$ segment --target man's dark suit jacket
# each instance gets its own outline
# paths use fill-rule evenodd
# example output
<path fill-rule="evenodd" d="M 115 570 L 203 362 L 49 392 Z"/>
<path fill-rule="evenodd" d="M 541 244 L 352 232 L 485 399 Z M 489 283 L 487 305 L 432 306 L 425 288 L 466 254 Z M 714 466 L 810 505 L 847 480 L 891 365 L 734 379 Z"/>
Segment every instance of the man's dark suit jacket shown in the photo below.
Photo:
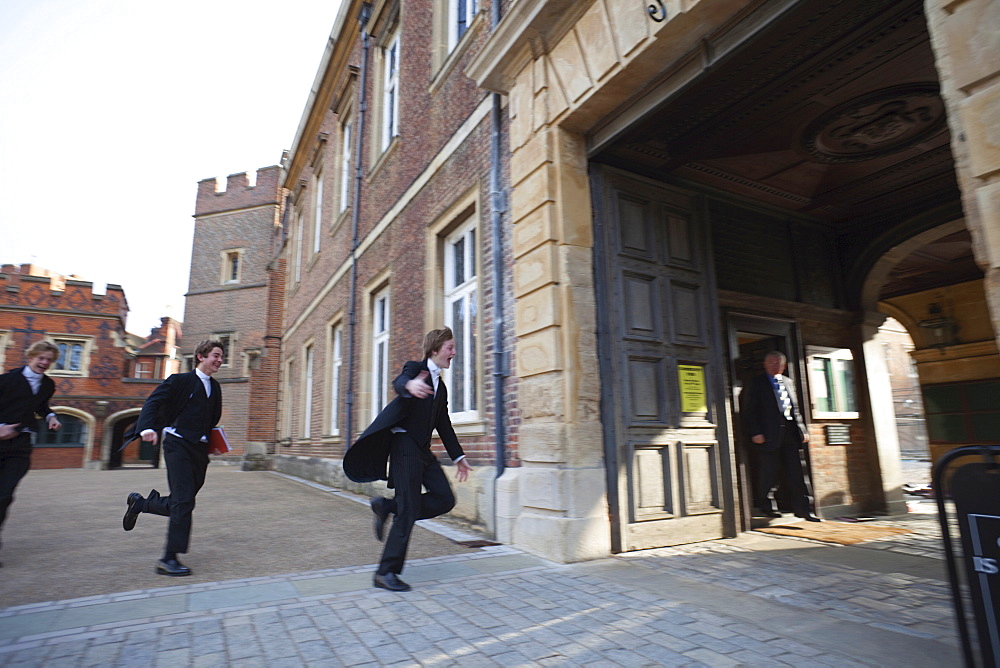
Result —
<path fill-rule="evenodd" d="M 0 423 L 7 424 L 15 424 L 20 423 L 21 427 L 36 430 L 38 417 L 45 418 L 50 412 L 49 401 L 54 393 L 55 387 L 54 381 L 48 375 L 43 375 L 38 394 L 32 392 L 30 384 L 24 375 L 22 366 L 0 375 Z"/>
<path fill-rule="evenodd" d="M 794 381 L 786 376 L 782 375 L 782 382 L 788 392 L 791 403 L 791 412 L 794 422 L 786 420 L 781 410 L 771 382 L 771 375 L 765 374 L 754 376 L 744 390 L 745 395 L 741 414 L 747 438 L 760 434 L 764 435 L 765 443 L 752 445 L 771 451 L 778 449 L 785 430 L 790 424 L 794 423 L 800 432 L 798 439 L 801 445 L 801 438 L 807 431 L 800 412 L 794 388 Z"/>
<path fill-rule="evenodd" d="M 212 390 L 209 399 L 208 413 L 201 424 L 177 423 L 178 418 L 190 398 L 197 393 L 204 394 L 204 385 L 193 369 L 189 372 L 171 375 L 156 388 L 145 401 L 135 427 L 125 438 L 126 443 L 137 437 L 146 429 L 152 429 L 158 433 L 165 427 L 171 426 L 186 440 L 197 442 L 217 425 L 221 415 L 222 406 L 220 385 L 214 378 L 210 378 Z"/>
<path fill-rule="evenodd" d="M 427 371 L 426 384 L 433 387 L 426 361 L 407 361 L 401 373 L 393 382 L 393 387 L 398 396 L 384 408 L 356 442 L 346 452 L 343 463 L 344 472 L 354 482 L 368 482 L 388 479 L 387 466 L 392 438 L 392 428 L 399 427 L 406 430 L 417 443 L 429 451 L 431 443 L 431 431 L 436 430 L 452 460 L 459 458 L 464 454 L 450 421 L 448 414 L 446 390 L 438 392 L 438 396 L 431 395 L 422 399 L 414 397 L 406 391 L 405 384 L 423 371 Z M 445 388 L 444 384 L 440 383 L 439 388 Z"/>

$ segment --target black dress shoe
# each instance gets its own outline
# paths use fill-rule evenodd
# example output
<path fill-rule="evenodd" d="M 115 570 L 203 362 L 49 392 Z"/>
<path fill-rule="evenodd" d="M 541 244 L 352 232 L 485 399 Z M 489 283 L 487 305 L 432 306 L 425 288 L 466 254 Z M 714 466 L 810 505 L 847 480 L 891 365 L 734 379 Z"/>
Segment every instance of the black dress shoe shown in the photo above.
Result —
<path fill-rule="evenodd" d="M 385 574 L 375 574 L 373 580 L 374 587 L 383 588 L 388 590 L 402 592 L 411 590 L 411 586 L 403 581 L 394 573 L 390 572 Z"/>
<path fill-rule="evenodd" d="M 191 575 L 191 569 L 175 559 L 164 560 L 162 559 L 157 562 L 156 569 L 156 573 L 171 576 L 187 576 Z"/>
<path fill-rule="evenodd" d="M 380 542 L 384 540 L 384 531 L 386 522 L 390 512 L 390 500 L 384 497 L 372 497 L 370 504 L 374 514 L 373 525 L 374 532 L 376 537 Z"/>
<path fill-rule="evenodd" d="M 782 513 L 776 510 L 761 510 L 760 513 L 763 516 L 769 518 L 782 518 Z"/>
<path fill-rule="evenodd" d="M 795 515 L 807 521 L 812 522 L 821 522 L 824 520 L 813 514 L 810 513 L 802 515 Z"/>
<path fill-rule="evenodd" d="M 138 492 L 131 492 L 127 498 L 127 510 L 123 517 L 123 527 L 125 531 L 130 531 L 134 528 L 138 516 L 141 511 L 140 506 L 145 499 Z"/>

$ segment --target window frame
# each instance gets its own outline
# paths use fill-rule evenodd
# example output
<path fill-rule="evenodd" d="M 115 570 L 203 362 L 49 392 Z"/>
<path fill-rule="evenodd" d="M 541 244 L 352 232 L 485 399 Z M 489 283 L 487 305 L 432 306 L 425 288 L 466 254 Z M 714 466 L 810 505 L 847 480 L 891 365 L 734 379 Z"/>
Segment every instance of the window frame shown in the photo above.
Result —
<path fill-rule="evenodd" d="M 55 411 L 55 415 L 62 425 L 58 431 L 52 431 L 45 429 L 40 429 L 35 435 L 34 447 L 39 448 L 86 448 L 88 442 L 90 427 L 88 420 L 78 415 Z M 61 442 L 71 433 L 71 425 L 79 424 L 78 441 L 70 443 Z M 49 442 L 53 437 L 56 442 Z"/>
<path fill-rule="evenodd" d="M 380 102 L 380 153 L 385 153 L 399 133 L 399 98 L 401 51 L 401 31 L 397 25 L 391 32 L 381 49 L 382 60 Z"/>
<path fill-rule="evenodd" d="M 452 329 L 456 339 L 457 355 L 451 366 L 445 373 L 446 382 L 449 389 L 449 415 L 454 422 L 471 422 L 479 419 L 481 398 L 479 354 L 480 330 L 479 326 L 480 266 L 478 251 L 479 236 L 476 216 L 471 216 L 443 238 L 444 267 L 442 303 L 444 311 L 444 323 Z M 464 304 L 462 308 L 464 315 L 461 331 L 456 327 L 454 316 L 454 305 L 460 301 Z M 455 246 L 462 243 L 462 275 L 457 277 Z M 458 371 L 462 372 L 461 383 L 455 378 Z M 457 405 L 463 406 L 462 410 L 454 410 Z"/>
<path fill-rule="evenodd" d="M 244 248 L 230 248 L 220 251 L 221 263 L 221 267 L 220 284 L 225 285 L 239 284 L 242 279 L 242 273 L 244 266 L 243 258 Z M 235 261 L 235 277 L 233 277 L 233 264 Z"/>
<path fill-rule="evenodd" d="M 340 124 L 340 153 L 338 163 L 340 174 L 340 180 L 338 186 L 338 216 L 343 214 L 351 207 L 351 168 L 353 161 L 353 154 L 352 141 L 354 130 L 354 122 L 353 107 L 348 107 L 345 111 Z"/>
<path fill-rule="evenodd" d="M 303 347 L 302 353 L 303 365 L 301 383 L 301 395 L 302 407 L 300 439 L 312 439 L 313 394 L 315 386 L 315 347 L 311 339 Z"/>
<path fill-rule="evenodd" d="M 331 436 L 340 436 L 340 421 L 341 387 L 343 360 L 343 322 L 338 320 L 328 325 L 328 340 L 329 362 L 327 366 L 327 397 L 326 404 L 328 411 L 326 432 Z"/>
<path fill-rule="evenodd" d="M 478 0 L 447 0 L 447 50 L 449 54 L 455 50 L 468 32 L 480 9 Z M 461 18 L 461 13 L 465 14 L 464 28 L 462 27 Z"/>
<path fill-rule="evenodd" d="M 216 340 L 222 343 L 224 352 L 223 362 L 220 368 L 232 368 L 233 355 L 236 342 L 236 336 L 235 332 L 230 331 L 228 332 L 216 332 L 211 335 L 211 339 Z"/>
<path fill-rule="evenodd" d="M 61 350 L 46 373 L 51 376 L 66 377 L 88 377 L 90 361 L 93 348 L 93 337 L 64 334 L 49 334 L 48 339 Z M 78 369 L 59 369 L 58 365 L 63 356 L 63 345 L 70 346 L 79 346 L 80 350 Z"/>
<path fill-rule="evenodd" d="M 373 292 L 371 296 L 370 306 L 371 314 L 371 365 L 370 369 L 371 391 L 371 419 L 375 419 L 379 413 L 389 402 L 389 373 L 391 330 L 390 294 L 389 287 L 385 286 Z"/>
<path fill-rule="evenodd" d="M 316 168 L 312 178 L 313 184 L 313 234 L 312 255 L 316 255 L 320 252 L 323 229 L 323 169 L 321 163 Z"/>
<path fill-rule="evenodd" d="M 841 348 L 809 346 L 806 350 L 806 364 L 811 402 L 811 414 L 814 419 L 829 419 L 846 420 L 859 418 L 857 384 L 853 351 L 848 348 Z M 821 371 L 814 366 L 819 359 L 834 363 L 850 362 L 850 387 L 844 386 L 835 371 L 831 373 Z M 820 398 L 828 398 L 835 402 L 834 407 L 838 410 L 819 410 L 818 405 Z M 818 374 L 822 375 L 824 392 L 820 392 Z M 846 410 L 853 399 L 854 410 Z M 830 378 L 834 379 L 831 388 Z"/>

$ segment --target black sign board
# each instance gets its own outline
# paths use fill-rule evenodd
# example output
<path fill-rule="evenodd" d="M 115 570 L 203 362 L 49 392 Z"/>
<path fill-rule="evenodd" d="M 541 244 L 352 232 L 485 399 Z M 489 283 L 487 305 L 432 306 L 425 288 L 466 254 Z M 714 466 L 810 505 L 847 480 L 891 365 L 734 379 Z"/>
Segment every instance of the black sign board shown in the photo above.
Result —
<path fill-rule="evenodd" d="M 972 601 L 981 654 L 986 666 L 1000 666 L 1000 555 L 1000 465 L 977 462 L 963 465 L 955 471 L 948 486 L 954 502 L 960 530 L 965 570 Z"/>
<path fill-rule="evenodd" d="M 849 425 L 825 424 L 826 438 L 827 445 L 846 445 L 851 444 L 850 430 Z"/>

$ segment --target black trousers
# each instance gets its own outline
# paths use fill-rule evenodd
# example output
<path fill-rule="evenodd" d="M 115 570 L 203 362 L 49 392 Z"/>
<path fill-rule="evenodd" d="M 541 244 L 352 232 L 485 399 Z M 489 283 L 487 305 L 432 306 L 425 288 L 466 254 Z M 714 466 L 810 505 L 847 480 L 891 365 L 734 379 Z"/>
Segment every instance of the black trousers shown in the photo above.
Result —
<path fill-rule="evenodd" d="M 419 445 L 405 431 L 393 435 L 390 453 L 390 475 L 395 487 L 395 497 L 391 503 L 390 509 L 394 514 L 392 526 L 386 538 L 386 542 L 377 572 L 381 574 L 402 572 L 411 532 L 415 521 L 433 518 L 448 512 L 455 506 L 455 496 L 440 463 L 430 450 Z M 421 493 L 422 486 L 427 492 Z"/>
<path fill-rule="evenodd" d="M 771 450 L 764 449 L 763 444 L 756 446 L 757 462 L 757 480 L 755 506 L 765 511 L 775 510 L 772 493 L 779 482 L 789 501 L 795 514 L 801 516 L 811 512 L 812 500 L 810 486 L 806 478 L 803 460 L 803 445 L 799 431 L 792 421 L 783 431 L 782 439 L 778 448 Z"/>
<path fill-rule="evenodd" d="M 30 459 L 32 447 L 30 434 L 22 432 L 18 437 L 0 442 L 0 529 L 6 518 L 8 509 L 14 500 L 14 492 L 21 479 L 25 476 L 30 467 Z"/>
<path fill-rule="evenodd" d="M 169 433 L 164 433 L 162 444 L 170 495 L 165 497 L 151 494 L 144 506 L 145 512 L 169 517 L 166 546 L 166 552 L 184 553 L 188 551 L 192 522 L 192 517 L 196 502 L 196 496 L 204 484 L 209 460 L 207 443 L 193 442 Z"/>

